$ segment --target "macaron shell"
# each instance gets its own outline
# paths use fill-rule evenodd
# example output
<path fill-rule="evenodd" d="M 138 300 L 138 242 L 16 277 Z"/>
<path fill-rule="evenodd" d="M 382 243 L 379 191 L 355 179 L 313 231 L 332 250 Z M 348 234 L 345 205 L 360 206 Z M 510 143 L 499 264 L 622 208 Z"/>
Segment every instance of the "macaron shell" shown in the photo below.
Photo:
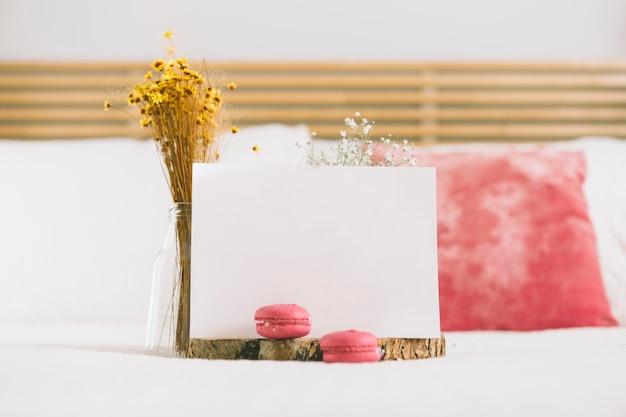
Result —
<path fill-rule="evenodd" d="M 352 352 L 346 351 L 341 352 L 323 351 L 323 361 L 327 363 L 354 363 L 373 362 L 377 362 L 381 360 L 382 352 L 381 348 L 379 347 L 366 351 L 356 351 Z"/>
<path fill-rule="evenodd" d="M 273 323 L 269 321 L 256 323 L 256 331 L 260 336 L 272 339 L 290 339 L 303 337 L 309 334 L 311 329 L 310 323 L 306 324 L 290 323 Z"/>
<path fill-rule="evenodd" d="M 269 305 L 259 308 L 255 313 L 254 320 L 276 319 L 303 319 L 310 320 L 310 314 L 305 308 L 295 304 L 272 304 L 274 305 Z"/>

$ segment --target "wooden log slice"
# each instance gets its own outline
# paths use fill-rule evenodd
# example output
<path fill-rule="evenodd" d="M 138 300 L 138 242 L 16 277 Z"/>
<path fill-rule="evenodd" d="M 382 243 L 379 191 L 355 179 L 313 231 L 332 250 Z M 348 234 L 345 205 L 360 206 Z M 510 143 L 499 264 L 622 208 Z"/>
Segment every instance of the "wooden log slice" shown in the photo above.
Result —
<path fill-rule="evenodd" d="M 300 338 L 285 340 L 257 339 L 191 339 L 188 357 L 193 358 L 232 360 L 242 359 L 247 360 L 307 361 L 322 361 L 322 352 L 319 346 L 319 339 L 313 338 Z M 381 360 L 409 360 L 439 357 L 445 356 L 445 339 L 443 335 L 439 338 L 378 338 L 378 343 L 384 352 Z"/>

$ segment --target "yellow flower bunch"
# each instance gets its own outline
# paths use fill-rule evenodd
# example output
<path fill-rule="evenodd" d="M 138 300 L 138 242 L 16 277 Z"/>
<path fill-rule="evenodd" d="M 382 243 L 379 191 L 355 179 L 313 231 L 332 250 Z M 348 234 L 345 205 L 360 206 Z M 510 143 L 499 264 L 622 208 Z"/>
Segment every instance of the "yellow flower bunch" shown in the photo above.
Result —
<path fill-rule="evenodd" d="M 166 61 L 159 59 L 152 64 L 152 68 L 156 73 L 156 77 L 152 71 L 147 72 L 142 83 L 136 84 L 128 96 L 128 105 L 138 106 L 141 115 L 140 124 L 152 133 L 154 139 L 158 144 L 167 146 L 167 141 L 178 140 L 190 141 L 194 151 L 193 162 L 213 162 L 219 153 L 218 135 L 222 132 L 225 119 L 222 109 L 224 100 L 222 90 L 210 82 L 206 75 L 190 67 L 186 58 L 180 58 Z M 236 87 L 234 83 L 229 83 L 227 87 L 230 91 Z M 234 134 L 238 129 L 231 125 L 230 129 Z"/>
<path fill-rule="evenodd" d="M 146 72 L 141 82 L 135 85 L 129 93 L 127 99 L 128 104 L 139 108 L 141 126 L 148 130 L 159 148 L 174 202 L 191 201 L 191 169 L 194 162 L 207 163 L 216 162 L 225 144 L 225 132 L 238 133 L 238 127 L 230 125 L 228 108 L 225 102 L 224 93 L 237 88 L 235 83 L 224 83 L 218 70 L 210 70 L 203 64 L 196 68 L 188 62 L 187 58 L 172 58 L 167 60 L 159 59 L 152 63 L 151 70 Z M 163 36 L 171 42 L 172 32 L 170 31 Z M 174 51 L 171 46 L 168 51 Z"/>

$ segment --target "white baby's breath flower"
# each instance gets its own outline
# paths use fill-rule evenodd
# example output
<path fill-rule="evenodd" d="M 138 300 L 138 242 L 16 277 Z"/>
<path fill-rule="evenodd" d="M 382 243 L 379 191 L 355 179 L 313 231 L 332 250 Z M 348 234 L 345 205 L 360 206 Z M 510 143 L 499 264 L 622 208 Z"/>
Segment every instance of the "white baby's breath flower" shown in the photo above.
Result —
<path fill-rule="evenodd" d="M 350 118 L 346 118 L 345 123 L 345 125 L 349 127 L 350 129 L 354 130 L 358 129 L 358 126 L 354 119 Z"/>
<path fill-rule="evenodd" d="M 408 165 L 415 166 L 417 162 L 414 158 L 412 147 L 408 146 L 408 140 L 402 140 L 402 148 L 392 137 L 390 133 L 388 137 L 380 137 L 381 144 L 389 149 L 378 159 L 373 160 L 376 154 L 373 142 L 370 136 L 375 122 L 361 117 L 360 112 L 355 112 L 355 118 L 347 117 L 343 121 L 348 130 L 340 130 L 340 138 L 335 146 L 331 146 L 316 153 L 311 149 L 307 149 L 309 164 L 320 166 L 385 166 Z"/>

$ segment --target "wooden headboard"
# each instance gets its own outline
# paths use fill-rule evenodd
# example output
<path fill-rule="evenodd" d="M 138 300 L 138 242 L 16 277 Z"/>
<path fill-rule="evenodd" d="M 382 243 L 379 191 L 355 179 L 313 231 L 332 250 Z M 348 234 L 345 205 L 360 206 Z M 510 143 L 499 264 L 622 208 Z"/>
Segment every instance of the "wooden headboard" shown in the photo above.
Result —
<path fill-rule="evenodd" d="M 335 138 L 343 125 L 343 119 L 357 111 L 376 123 L 375 134 L 382 136 L 389 134 L 424 142 L 467 141 L 557 140 L 589 135 L 626 136 L 626 62 L 592 63 L 492 63 L 351 62 L 247 63 L 216 63 L 238 87 L 231 100 L 239 126 L 276 122 L 291 125 L 305 123 L 321 137 Z M 125 107 L 126 94 L 150 67 L 148 63 L 17 63 L 0 62 L 0 138 L 70 138 L 119 136 L 142 137 L 146 135 L 134 119 L 119 111 L 103 112 L 103 101 L 112 100 L 111 90 L 121 92 L 112 99 Z"/>

